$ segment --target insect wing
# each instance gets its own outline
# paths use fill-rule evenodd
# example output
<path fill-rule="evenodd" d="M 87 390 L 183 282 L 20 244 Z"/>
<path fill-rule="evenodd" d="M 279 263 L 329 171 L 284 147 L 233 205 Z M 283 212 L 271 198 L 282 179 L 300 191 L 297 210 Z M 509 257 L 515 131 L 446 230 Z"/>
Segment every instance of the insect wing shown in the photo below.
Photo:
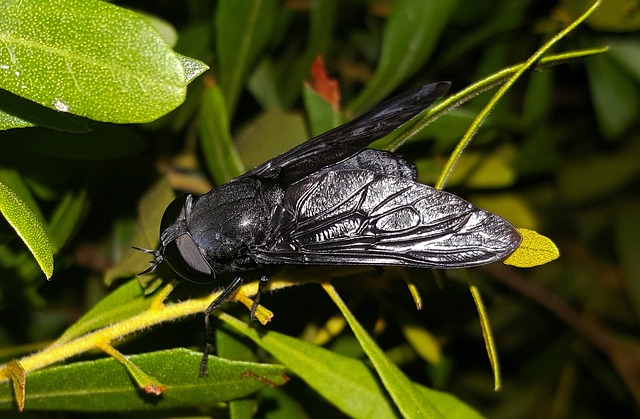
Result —
<path fill-rule="evenodd" d="M 490 212 L 477 208 L 459 197 L 407 179 L 363 170 L 341 170 L 324 172 L 299 182 L 287 190 L 282 205 L 274 215 L 272 241 L 262 248 L 256 250 L 254 256 L 261 263 L 280 263 L 338 265 L 390 265 L 437 268 L 458 268 L 482 265 L 502 259 L 514 251 L 521 241 L 521 235 L 506 220 Z"/>
<path fill-rule="evenodd" d="M 418 114 L 440 97 L 445 94 L 450 86 L 450 82 L 438 82 L 407 92 L 389 100 L 351 121 L 336 128 L 313 138 L 249 171 L 242 176 L 277 179 L 282 185 L 289 185 L 323 168 L 339 162 L 351 156 L 364 148 L 375 140 L 383 137 Z"/>

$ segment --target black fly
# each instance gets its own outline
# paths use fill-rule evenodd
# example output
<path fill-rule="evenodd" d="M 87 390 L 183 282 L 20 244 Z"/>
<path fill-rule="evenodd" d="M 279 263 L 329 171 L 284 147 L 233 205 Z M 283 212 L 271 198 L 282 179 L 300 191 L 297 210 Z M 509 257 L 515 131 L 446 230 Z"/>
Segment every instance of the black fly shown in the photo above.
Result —
<path fill-rule="evenodd" d="M 497 215 L 475 207 L 459 197 L 416 182 L 416 170 L 413 164 L 392 153 L 364 148 L 373 141 L 384 136 L 416 115 L 446 93 L 451 83 L 439 82 L 397 96 L 349 122 L 310 140 L 201 196 L 186 194 L 175 199 L 165 211 L 161 226 L 159 250 L 143 250 L 155 256 L 147 273 L 165 260 L 178 276 L 197 282 L 210 283 L 218 273 L 238 274 L 204 312 L 207 338 L 200 374 L 205 375 L 211 337 L 209 315 L 232 296 L 243 281 L 242 273 L 285 264 L 308 265 L 388 265 L 427 268 L 464 268 L 487 264 L 505 258 L 517 248 L 522 238 L 513 226 Z M 250 313 L 254 317 L 260 291 Z M 268 277 L 262 276 L 260 290 L 265 287 Z"/>

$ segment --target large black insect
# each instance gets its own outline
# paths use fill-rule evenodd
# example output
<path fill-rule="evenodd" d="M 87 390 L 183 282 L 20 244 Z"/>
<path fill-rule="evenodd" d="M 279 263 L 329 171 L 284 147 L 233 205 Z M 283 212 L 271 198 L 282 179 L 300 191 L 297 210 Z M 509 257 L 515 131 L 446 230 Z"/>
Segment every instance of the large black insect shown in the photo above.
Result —
<path fill-rule="evenodd" d="M 242 272 L 260 269 L 271 271 L 275 265 L 390 265 L 427 268 L 463 268 L 487 264 L 504 258 L 515 250 L 522 240 L 518 231 L 504 219 L 490 212 L 477 208 L 459 197 L 416 182 L 416 168 L 412 163 L 392 153 L 364 148 L 369 144 L 384 136 L 416 115 L 447 92 L 450 82 L 438 82 L 397 96 L 344 125 L 313 138 L 235 179 L 201 196 L 186 194 L 175 199 L 166 210 L 162 220 L 159 250 L 144 250 L 155 256 L 147 273 L 166 260 L 175 273 L 189 280 L 208 283 L 221 273 L 238 274 L 204 312 L 207 334 L 210 342 L 209 315 L 232 296 L 243 281 Z M 200 373 L 206 375 L 206 359 L 211 346 L 207 343 Z M 269 278 L 263 276 L 259 284 L 261 290 Z M 251 311 L 254 316 L 260 292 Z"/>

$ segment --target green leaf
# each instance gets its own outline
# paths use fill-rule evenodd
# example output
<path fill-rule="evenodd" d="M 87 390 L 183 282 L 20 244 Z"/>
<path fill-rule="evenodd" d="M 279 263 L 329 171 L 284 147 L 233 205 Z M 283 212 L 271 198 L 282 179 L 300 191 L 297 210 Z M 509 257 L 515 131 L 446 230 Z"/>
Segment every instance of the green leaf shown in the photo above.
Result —
<path fill-rule="evenodd" d="M 374 75 L 368 83 L 364 91 L 347 107 L 350 111 L 359 112 L 372 106 L 386 96 L 415 72 L 429 57 L 444 28 L 447 24 L 456 5 L 456 1 L 420 0 L 398 0 L 393 3 L 392 11 L 385 28 L 381 54 L 379 63 Z"/>
<path fill-rule="evenodd" d="M 289 65 L 283 66 L 284 71 L 280 71 L 280 86 L 278 90 L 283 101 L 288 108 L 294 105 L 299 96 L 301 87 L 304 80 L 309 78 L 311 68 L 313 60 L 320 56 L 326 56 L 330 49 L 333 38 L 334 28 L 337 20 L 336 15 L 338 10 L 339 0 L 323 0 L 311 2 L 310 14 L 308 28 L 308 41 L 304 53 Z"/>
<path fill-rule="evenodd" d="M 208 406 L 247 396 L 271 384 L 278 386 L 287 382 L 283 366 L 226 360 L 211 356 L 209 360 L 209 376 L 201 378 L 197 373 L 202 353 L 180 348 L 169 350 L 130 356 L 129 360 L 149 375 L 155 377 L 167 387 L 160 398 L 137 391 L 124 367 L 112 358 L 70 364 L 46 369 L 30 373 L 27 377 L 27 393 L 25 410 L 57 410 L 95 412 L 102 411 L 118 412 L 131 411 L 158 411 L 183 407 Z M 0 409 L 11 409 L 14 401 L 9 382 L 0 383 Z"/>
<path fill-rule="evenodd" d="M 53 275 L 54 264 L 53 257 L 53 246 L 48 237 L 45 228 L 38 218 L 18 196 L 15 192 L 2 183 L 0 183 L 0 211 L 7 221 L 11 225 L 33 255 L 48 279 Z"/>
<path fill-rule="evenodd" d="M 244 167 L 231 137 L 229 125 L 229 117 L 221 89 L 218 85 L 205 88 L 203 93 L 199 117 L 199 125 L 200 141 L 209 173 L 218 184 L 223 184 L 245 172 Z"/>
<path fill-rule="evenodd" d="M 5 0 L 0 18 L 0 39 L 4 47 L 0 50 L 0 61 L 4 67 L 0 73 L 0 87 L 13 93 L 60 112 L 84 116 L 96 120 L 121 123 L 146 122 L 154 120 L 174 109 L 183 102 L 186 94 L 185 72 L 181 61 L 155 30 L 143 17 L 131 11 L 97 0 Z"/>
<path fill-rule="evenodd" d="M 60 250 L 67 242 L 78 227 L 82 220 L 82 215 L 88 203 L 86 190 L 83 189 L 78 191 L 72 190 L 67 191 L 54 210 L 49 221 L 48 230 L 56 251 Z"/>
<path fill-rule="evenodd" d="M 247 87 L 249 91 L 258 104 L 264 109 L 275 108 L 284 108 L 283 100 L 281 90 L 277 85 L 276 72 L 269 58 L 264 58 L 256 67 L 247 83 Z"/>
<path fill-rule="evenodd" d="M 152 14 L 140 9 L 129 9 L 134 11 L 144 18 L 162 37 L 165 41 L 167 45 L 173 48 L 175 47 L 178 39 L 178 34 L 174 26 L 168 21 L 159 17 L 159 16 Z"/>
<path fill-rule="evenodd" d="M 248 337 L 261 347 L 269 352 L 333 405 L 351 417 L 371 417 L 382 418 L 399 416 L 391 405 L 383 388 L 366 363 L 291 337 L 273 331 L 261 332 L 226 314 L 219 312 L 218 317 L 237 331 Z M 444 412 L 451 412 L 460 418 L 475 418 L 480 417 L 475 411 L 451 395 L 426 388 L 422 388 L 411 383 L 417 390 L 421 400 L 429 400 L 436 405 L 438 409 Z"/>
<path fill-rule="evenodd" d="M 342 356 L 325 349 L 273 331 L 260 332 L 240 321 L 221 312 L 219 318 L 269 352 L 316 391 L 348 416 L 356 417 L 395 418 L 396 414 L 386 397 L 375 376 L 364 362 L 355 359 Z"/>
<path fill-rule="evenodd" d="M 271 37 L 271 33 L 278 9 L 278 2 L 274 0 L 247 0 L 243 1 L 229 0 L 220 0 L 218 5 L 215 17 L 216 47 L 218 55 L 220 83 L 224 94 L 229 115 L 234 115 L 239 96 L 250 71 L 255 64 L 256 59 Z"/>
<path fill-rule="evenodd" d="M 308 137 L 303 117 L 298 113 L 286 112 L 276 108 L 268 109 L 244 127 L 242 131 L 238 134 L 236 144 L 243 161 L 247 167 L 254 167 L 284 152 L 305 141 Z"/>
<path fill-rule="evenodd" d="M 0 167 L 0 182 L 10 189 L 28 206 L 30 211 L 35 215 L 42 224 L 45 224 L 46 220 L 38 204 L 24 178 L 17 170 L 5 167 Z"/>
<path fill-rule="evenodd" d="M 185 83 L 188 84 L 201 74 L 208 70 L 209 67 L 200 61 L 183 55 L 177 54 L 177 56 L 183 66 L 185 73 Z"/>
<path fill-rule="evenodd" d="M 56 344 L 62 344 L 92 331 L 128 318 L 141 312 L 149 308 L 153 302 L 153 298 L 145 298 L 143 290 L 139 282 L 135 278 L 123 284 L 109 294 L 86 313 L 70 327 L 56 340 Z"/>
<path fill-rule="evenodd" d="M 640 45 L 638 36 L 635 37 L 623 38 L 618 37 L 606 38 L 606 42 L 609 47 L 609 54 L 612 60 L 621 68 L 634 79 L 636 83 L 640 83 Z"/>
<path fill-rule="evenodd" d="M 151 258 L 149 254 L 130 248 L 134 246 L 142 248 L 153 249 L 157 246 L 160 232 L 159 231 L 162 216 L 169 203 L 176 197 L 166 178 L 162 178 L 159 182 L 150 189 L 142 198 L 138 206 L 138 218 L 131 238 L 131 242 L 125 257 L 106 272 L 104 281 L 107 285 L 111 285 L 116 279 L 123 278 L 131 278 L 148 267 Z"/>
<path fill-rule="evenodd" d="M 560 256 L 558 248 L 552 240 L 532 230 L 517 228 L 522 236 L 522 241 L 519 247 L 507 258 L 503 262 L 504 264 L 524 268 L 528 268 L 545 264 L 556 259 Z"/>
<path fill-rule="evenodd" d="M 372 148 L 389 150 L 394 151 L 407 140 L 456 107 L 474 98 L 479 94 L 505 83 L 513 83 L 516 79 L 510 80 L 516 74 L 520 74 L 535 63 L 534 68 L 540 70 L 594 55 L 601 54 L 607 51 L 607 47 L 571 51 L 566 53 L 553 55 L 543 58 L 536 62 L 531 57 L 527 62 L 509 67 L 499 71 L 447 97 L 387 136 L 373 143 Z M 551 45 L 547 45 L 534 55 L 539 56 Z M 483 122 L 472 117 L 472 125 L 477 129 L 477 122 Z M 463 149 L 469 141 L 464 141 L 458 145 Z M 488 119 L 488 112 L 485 108 L 485 114 L 482 120 Z M 497 100 L 504 92 L 493 98 L 492 102 Z M 465 126 L 465 133 L 469 134 L 469 128 Z M 556 35 L 556 41 L 562 36 Z M 459 136 L 454 137 L 457 141 Z"/>
<path fill-rule="evenodd" d="M 446 419 L 480 419 L 484 417 L 477 411 L 469 406 L 453 395 L 445 392 L 439 391 L 414 383 L 423 398 L 432 401 L 434 405 L 436 405 L 441 412 L 446 412 Z"/>
<path fill-rule="evenodd" d="M 17 128 L 22 128 L 31 127 L 35 126 L 35 124 L 19 117 L 2 111 L 0 109 L 0 130 L 5 130 Z"/>
<path fill-rule="evenodd" d="M 444 418 L 444 411 L 442 411 L 427 398 L 423 398 L 417 388 L 401 370 L 389 359 L 352 314 L 331 285 L 324 285 L 325 289 L 345 317 L 355 335 L 381 379 L 384 386 L 392 398 L 404 418 Z"/>
<path fill-rule="evenodd" d="M 471 278 L 467 270 L 465 272 L 468 278 L 469 288 L 475 303 L 478 314 L 484 342 L 494 376 L 494 390 L 498 391 L 501 387 L 501 372 L 496 345 L 489 317 L 479 289 L 471 282 Z"/>
<path fill-rule="evenodd" d="M 596 56 L 586 61 L 586 67 L 588 71 L 590 86 L 598 123 L 602 134 L 610 140 L 620 137 L 631 124 L 636 121 L 640 110 L 640 95 L 637 85 L 613 65 L 609 57 L 603 56 Z"/>
<path fill-rule="evenodd" d="M 339 125 L 344 122 L 342 115 L 331 106 L 325 99 L 320 96 L 309 86 L 305 84 L 303 92 L 303 97 L 310 128 L 310 136 L 312 137 L 323 133 Z"/>

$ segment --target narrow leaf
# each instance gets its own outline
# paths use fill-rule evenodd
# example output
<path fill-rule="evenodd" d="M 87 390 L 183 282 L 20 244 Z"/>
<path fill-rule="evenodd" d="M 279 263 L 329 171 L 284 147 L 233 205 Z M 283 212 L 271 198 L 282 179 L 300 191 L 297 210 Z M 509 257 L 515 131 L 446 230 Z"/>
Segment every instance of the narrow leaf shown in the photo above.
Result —
<path fill-rule="evenodd" d="M 329 103 L 308 85 L 304 85 L 303 98 L 308 119 L 310 128 L 310 136 L 315 136 L 327 131 L 339 125 L 344 121 L 340 113 Z"/>
<path fill-rule="evenodd" d="M 17 360 L 8 362 L 6 366 L 7 374 L 11 379 L 14 394 L 19 411 L 22 412 L 24 409 L 26 398 L 26 372 Z"/>
<path fill-rule="evenodd" d="M 556 245 L 548 238 L 532 230 L 521 228 L 518 229 L 523 239 L 519 247 L 507 258 L 502 262 L 505 264 L 523 268 L 528 268 L 544 264 L 559 258 L 559 251 Z"/>
<path fill-rule="evenodd" d="M 323 287 L 342 312 L 363 349 L 379 375 L 386 389 L 389 393 L 404 418 L 444 418 L 443 414 L 428 398 L 423 398 L 417 388 L 385 354 L 354 317 L 332 286 L 324 283 Z"/>
<path fill-rule="evenodd" d="M 142 287 L 136 279 L 132 279 L 118 287 L 97 304 L 63 333 L 56 342 L 57 345 L 67 342 L 73 339 L 100 328 L 126 319 L 147 309 L 151 306 L 153 299 L 149 298 L 145 298 Z"/>
<path fill-rule="evenodd" d="M 150 255 L 131 248 L 132 245 L 141 248 L 155 249 L 159 239 L 159 229 L 162 216 L 169 203 L 176 197 L 166 178 L 162 178 L 143 196 L 138 206 L 138 219 L 128 247 L 128 252 L 117 264 L 113 266 L 106 272 L 104 281 L 107 285 L 111 285 L 116 279 L 123 278 L 131 278 L 146 269 L 149 265 Z"/>
<path fill-rule="evenodd" d="M 130 356 L 129 360 L 150 375 L 155 377 L 167 386 L 161 397 L 149 396 L 136 390 L 125 368 L 112 358 L 68 364 L 33 372 L 28 375 L 26 405 L 26 410 L 53 410 L 95 412 L 156 411 L 197 406 L 214 406 L 220 403 L 248 396 L 269 385 L 280 386 L 288 380 L 282 366 L 220 359 L 212 356 L 209 361 L 209 376 L 202 378 L 196 374 L 202 353 L 179 348 L 170 350 Z M 14 401 L 9 382 L 0 383 L 0 409 L 6 410 L 12 408 Z"/>
<path fill-rule="evenodd" d="M 515 74 L 528 67 L 528 63 L 521 63 L 501 70 L 473 84 L 458 92 L 452 94 L 428 109 L 421 115 L 411 120 L 389 135 L 373 143 L 371 147 L 376 149 L 395 150 L 406 141 L 456 107 L 467 102 L 482 93 L 505 83 Z M 534 70 L 541 70 L 569 62 L 603 53 L 607 51 L 606 47 L 571 51 L 546 57 L 535 63 Z M 455 135 L 455 139 L 459 138 L 464 131 L 459 135 Z"/>
<path fill-rule="evenodd" d="M 0 183 L 0 211 L 5 218 L 25 244 L 33 255 L 48 279 L 53 275 L 54 264 L 53 257 L 53 246 L 48 237 L 45 228 L 38 218 L 18 196 L 15 192 L 2 183 Z"/>
<path fill-rule="evenodd" d="M 218 4 L 215 21 L 216 41 L 216 47 L 219 59 L 219 76 L 229 115 L 234 115 L 239 95 L 250 71 L 253 67 L 257 57 L 271 37 L 271 33 L 278 9 L 278 3 L 274 0 L 248 0 L 243 1 L 229 0 L 221 0 Z"/>
<path fill-rule="evenodd" d="M 476 286 L 470 282 L 469 287 L 477 309 L 486 349 L 494 376 L 494 388 L 497 392 L 501 387 L 501 373 L 498 355 L 496 346 L 488 315 L 480 292 Z"/>
<path fill-rule="evenodd" d="M 348 105 L 349 110 L 357 112 L 370 107 L 386 96 L 415 72 L 427 60 L 449 19 L 456 5 L 456 1 L 420 0 L 398 0 L 393 2 L 393 6 L 391 14 L 385 28 L 380 59 L 376 72 L 365 89 L 355 101 Z"/>
<path fill-rule="evenodd" d="M 82 220 L 82 214 L 87 204 L 87 195 L 85 189 L 77 191 L 71 190 L 66 193 L 57 205 L 52 214 L 48 229 L 50 235 L 56 250 L 61 249 L 67 242 L 79 225 Z"/>
<path fill-rule="evenodd" d="M 549 40 L 532 55 L 527 59 L 525 63 L 518 68 L 498 90 L 487 104 L 481 111 L 470 126 L 467 131 L 454 150 L 444 168 L 439 179 L 435 185 L 435 189 L 442 189 L 445 185 L 446 181 L 458 159 L 490 112 L 494 109 L 498 102 L 516 81 L 529 69 L 535 66 L 536 62 L 541 59 L 543 54 L 549 50 L 552 46 L 563 38 L 574 29 L 596 10 L 600 3 L 600 0 L 596 0 L 592 6 L 573 22 Z"/>
<path fill-rule="evenodd" d="M 248 337 L 283 363 L 311 387 L 344 413 L 353 417 L 395 418 L 396 414 L 371 370 L 361 361 L 339 355 L 331 351 L 273 331 L 260 332 L 240 321 L 224 313 L 215 313 L 219 318 L 239 332 Z"/>
<path fill-rule="evenodd" d="M 605 137 L 611 140 L 621 136 L 630 125 L 635 122 L 640 111 L 640 95 L 636 82 L 632 80 L 624 73 L 614 66 L 609 57 L 601 56 L 591 58 L 586 63 L 593 102 L 600 130 Z"/>
<path fill-rule="evenodd" d="M 208 170 L 212 177 L 218 184 L 223 184 L 245 172 L 244 167 L 231 137 L 229 125 L 229 116 L 223 95 L 219 85 L 213 85 L 206 88 L 203 93 L 199 117 L 199 126 L 200 140 Z"/>
<path fill-rule="evenodd" d="M 16 170 L 16 169 L 4 167 L 0 167 L 0 183 L 3 184 L 10 189 L 28 206 L 30 211 L 43 223 L 45 222 L 44 216 L 23 175 Z"/>
<path fill-rule="evenodd" d="M 166 386 L 156 379 L 145 372 L 134 363 L 108 343 L 104 343 L 99 346 L 102 350 L 124 366 L 141 390 L 148 394 L 159 396 L 166 390 Z"/>
<path fill-rule="evenodd" d="M 236 143 L 238 151 L 247 167 L 254 167 L 290 149 L 304 141 L 308 137 L 303 116 L 298 113 L 288 112 L 275 108 L 271 108 L 262 113 L 255 119 L 246 125 L 242 131 L 238 134 Z M 277 137 L 277 141 L 272 140 Z"/>

